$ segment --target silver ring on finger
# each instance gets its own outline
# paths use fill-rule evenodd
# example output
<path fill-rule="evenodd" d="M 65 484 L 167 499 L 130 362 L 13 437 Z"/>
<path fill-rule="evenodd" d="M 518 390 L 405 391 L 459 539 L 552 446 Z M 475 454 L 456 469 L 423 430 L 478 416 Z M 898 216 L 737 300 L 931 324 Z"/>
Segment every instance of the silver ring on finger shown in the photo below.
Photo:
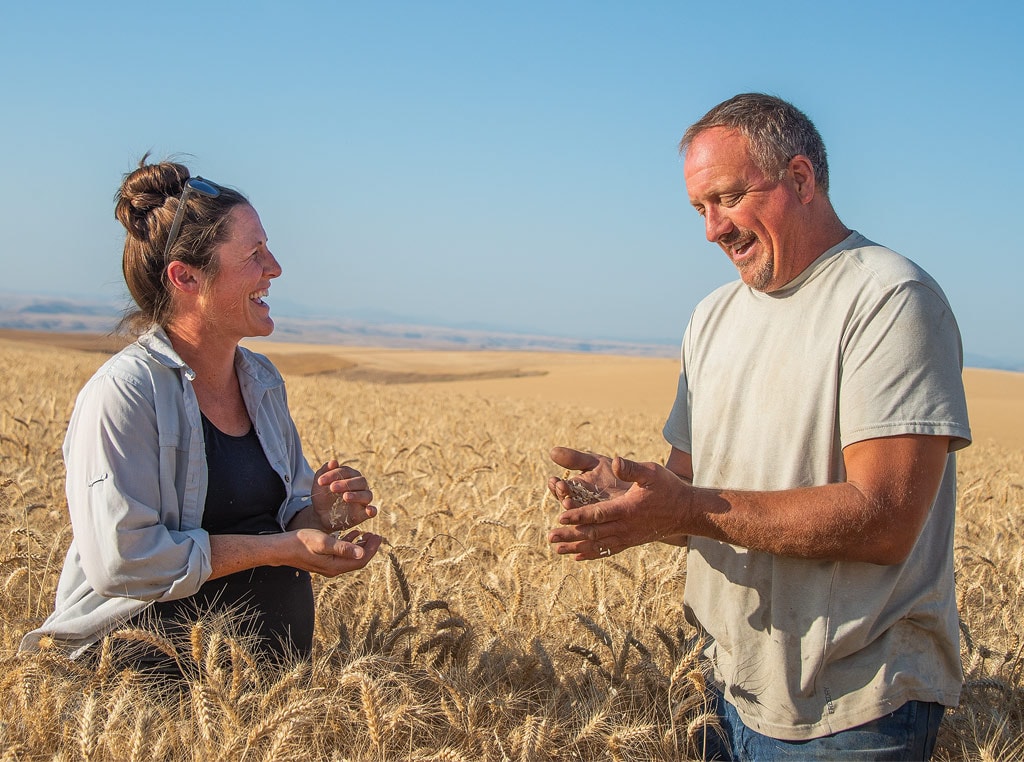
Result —
<path fill-rule="evenodd" d="M 610 548 L 605 548 L 599 547 L 599 556 L 604 557 L 610 556 L 611 552 Z"/>

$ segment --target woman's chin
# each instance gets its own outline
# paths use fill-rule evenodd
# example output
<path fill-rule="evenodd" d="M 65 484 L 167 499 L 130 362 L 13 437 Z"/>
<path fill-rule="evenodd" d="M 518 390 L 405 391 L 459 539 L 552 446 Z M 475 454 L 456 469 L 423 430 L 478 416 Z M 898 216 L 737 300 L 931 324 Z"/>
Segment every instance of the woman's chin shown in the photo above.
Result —
<path fill-rule="evenodd" d="M 255 323 L 248 334 L 249 337 L 263 337 L 270 336 L 273 332 L 275 328 L 275 323 L 269 316 Z"/>

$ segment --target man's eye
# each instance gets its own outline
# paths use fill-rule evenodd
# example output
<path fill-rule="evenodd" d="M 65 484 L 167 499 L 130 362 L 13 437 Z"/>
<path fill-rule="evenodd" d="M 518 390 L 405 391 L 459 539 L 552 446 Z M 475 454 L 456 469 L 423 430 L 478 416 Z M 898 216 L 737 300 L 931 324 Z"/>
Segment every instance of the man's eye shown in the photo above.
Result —
<path fill-rule="evenodd" d="M 738 193 L 733 194 L 728 194 L 724 195 L 720 198 L 720 202 L 723 206 L 732 207 L 739 203 L 742 198 L 742 194 Z"/>
<path fill-rule="evenodd" d="M 705 211 L 704 207 L 700 206 L 695 206 L 694 208 L 697 213 L 702 217 L 706 216 L 705 215 Z"/>

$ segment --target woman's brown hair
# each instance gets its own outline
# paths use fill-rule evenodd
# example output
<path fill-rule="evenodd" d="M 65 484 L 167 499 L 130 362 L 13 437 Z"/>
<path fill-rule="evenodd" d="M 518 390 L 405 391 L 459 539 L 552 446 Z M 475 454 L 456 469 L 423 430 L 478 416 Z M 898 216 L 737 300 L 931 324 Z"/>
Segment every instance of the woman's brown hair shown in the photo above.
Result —
<path fill-rule="evenodd" d="M 250 203 L 240 192 L 218 185 L 220 194 L 214 198 L 195 193 L 188 193 L 181 226 L 166 259 L 164 253 L 167 240 L 186 182 L 191 176 L 187 166 L 169 161 L 147 164 L 148 153 L 140 160 L 138 168 L 126 174 L 115 196 L 115 216 L 126 229 L 123 258 L 123 272 L 126 284 L 136 307 L 127 311 L 119 327 L 138 334 L 155 324 L 165 325 L 171 316 L 171 293 L 166 276 L 167 265 L 172 261 L 179 260 L 211 276 L 216 276 L 215 247 L 227 238 L 227 217 L 233 207 Z"/>

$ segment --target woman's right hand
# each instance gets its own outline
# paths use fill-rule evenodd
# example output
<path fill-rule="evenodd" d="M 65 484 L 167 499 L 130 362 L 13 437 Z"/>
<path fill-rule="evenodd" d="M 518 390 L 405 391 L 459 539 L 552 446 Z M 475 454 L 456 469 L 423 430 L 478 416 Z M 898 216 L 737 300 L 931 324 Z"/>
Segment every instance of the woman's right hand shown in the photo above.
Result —
<path fill-rule="evenodd" d="M 333 577 L 363 568 L 377 552 L 382 541 L 380 536 L 355 530 L 339 537 L 314 528 L 302 528 L 281 533 L 260 535 L 210 535 L 212 569 L 208 580 L 263 565 L 288 566 L 329 577 Z"/>
<path fill-rule="evenodd" d="M 375 534 L 352 531 L 342 537 L 338 537 L 313 528 L 305 528 L 275 536 L 281 539 L 284 551 L 284 556 L 281 565 L 288 565 L 327 577 L 333 577 L 363 568 L 378 551 L 382 538 Z"/>

